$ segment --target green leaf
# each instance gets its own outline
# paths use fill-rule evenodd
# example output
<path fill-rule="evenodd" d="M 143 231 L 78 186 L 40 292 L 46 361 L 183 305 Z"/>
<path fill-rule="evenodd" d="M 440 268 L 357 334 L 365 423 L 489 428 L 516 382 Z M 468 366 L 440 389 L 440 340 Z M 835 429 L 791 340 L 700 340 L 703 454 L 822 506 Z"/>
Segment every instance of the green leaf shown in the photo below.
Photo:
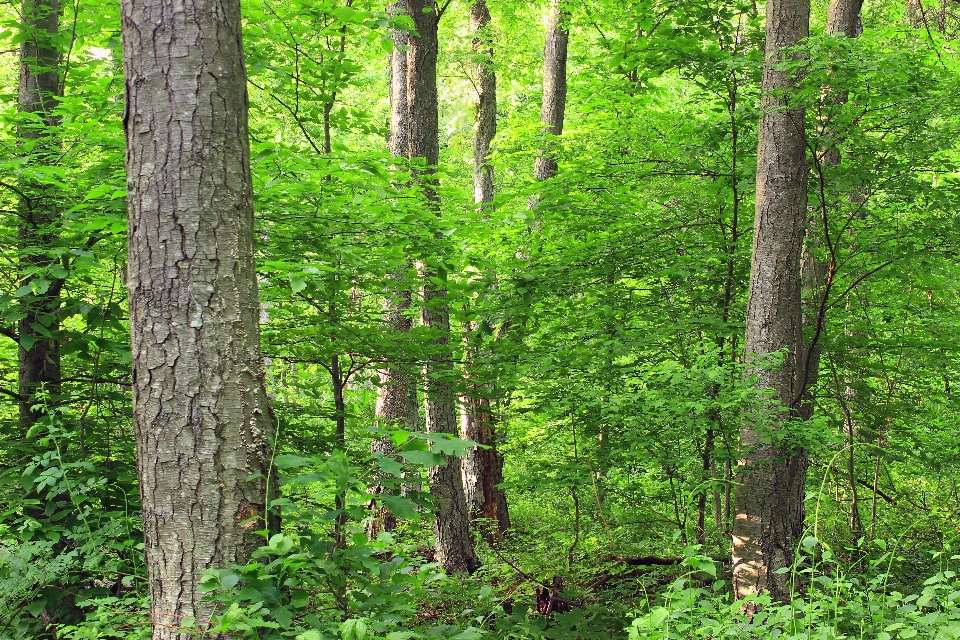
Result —
<path fill-rule="evenodd" d="M 284 454 L 274 458 L 274 463 L 276 467 L 283 470 L 302 467 L 310 463 L 311 459 L 292 454 Z"/>
<path fill-rule="evenodd" d="M 32 601 L 27 607 L 27 610 L 36 617 L 38 617 L 46 606 L 46 601 L 42 599 Z"/>
<path fill-rule="evenodd" d="M 367 635 L 367 625 L 365 621 L 357 619 L 349 619 L 342 623 L 340 627 L 340 630 L 343 640 L 363 640 Z"/>
<path fill-rule="evenodd" d="M 416 518 L 417 515 L 416 504 L 407 498 L 385 494 L 381 494 L 379 498 L 395 517 L 410 519 Z"/>
<path fill-rule="evenodd" d="M 399 456 L 403 458 L 412 464 L 427 466 L 438 466 L 445 463 L 445 457 L 429 451 L 404 451 L 399 453 Z"/>
<path fill-rule="evenodd" d="M 281 628 L 289 628 L 293 621 L 293 614 L 285 607 L 281 606 L 271 610 L 271 616 L 280 624 Z"/>
<path fill-rule="evenodd" d="M 383 471 L 396 477 L 401 477 L 403 469 L 403 466 L 397 461 L 391 458 L 382 458 L 376 461 L 378 465 Z"/>
<path fill-rule="evenodd" d="M 21 346 L 26 351 L 30 351 L 36 342 L 36 338 L 33 335 L 25 334 L 20 336 L 19 342 Z"/>
<path fill-rule="evenodd" d="M 289 537 L 281 533 L 279 533 L 272 536 L 268 542 L 268 546 L 271 551 L 280 555 L 283 555 L 290 551 L 294 545 L 294 541 Z"/>
<path fill-rule="evenodd" d="M 240 575 L 236 572 L 229 570 L 221 570 L 219 576 L 219 581 L 223 588 L 228 590 L 237 585 L 240 580 Z"/>

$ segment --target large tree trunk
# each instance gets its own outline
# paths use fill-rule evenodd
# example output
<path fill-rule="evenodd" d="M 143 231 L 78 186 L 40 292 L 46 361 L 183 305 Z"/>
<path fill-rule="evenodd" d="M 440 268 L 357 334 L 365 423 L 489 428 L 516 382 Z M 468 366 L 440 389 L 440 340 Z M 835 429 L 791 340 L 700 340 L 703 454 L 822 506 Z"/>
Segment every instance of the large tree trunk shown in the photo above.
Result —
<path fill-rule="evenodd" d="M 18 321 L 19 355 L 19 417 L 25 432 L 45 414 L 36 395 L 42 389 L 54 403 L 60 392 L 61 375 L 59 341 L 59 291 L 62 281 L 43 271 L 58 264 L 50 252 L 56 236 L 55 226 L 59 215 L 52 187 L 27 179 L 19 185 L 20 193 L 18 234 L 21 272 L 32 272 L 21 277 L 20 287 L 33 287 L 33 293 L 24 299 L 24 317 Z M 20 47 L 18 113 L 38 116 L 38 120 L 23 120 L 17 131 L 18 142 L 31 144 L 30 162 L 34 167 L 54 163 L 59 150 L 58 119 L 54 114 L 62 92 L 59 64 L 61 56 L 55 41 L 58 34 L 60 13 L 59 0 L 23 0 L 22 11 L 25 37 Z"/>
<path fill-rule="evenodd" d="M 537 182 L 544 182 L 556 176 L 558 169 L 555 152 L 556 138 L 562 134 L 566 102 L 567 86 L 566 66 L 569 35 L 566 25 L 568 14 L 561 8 L 561 0 L 551 0 L 550 9 L 545 38 L 541 112 L 541 134 L 542 138 L 538 155 L 534 163 L 534 177 Z M 539 210 L 541 195 L 539 191 L 529 197 L 526 208 L 534 213 L 531 229 L 535 234 L 542 230 L 542 214 Z M 517 253 L 518 258 L 529 260 L 532 251 L 531 247 L 520 246 Z M 512 321 L 508 317 L 501 332 L 504 336 L 512 327 Z"/>
<path fill-rule="evenodd" d="M 424 159 L 426 167 L 414 170 L 415 177 L 424 191 L 428 204 L 440 214 L 434 175 L 439 156 L 437 86 L 436 81 L 438 46 L 438 16 L 434 0 L 408 0 L 408 11 L 414 22 L 418 36 L 411 38 L 407 59 L 407 94 L 409 113 L 409 155 L 411 159 Z M 421 310 L 421 323 L 433 332 L 432 352 L 424 368 L 426 429 L 428 433 L 458 434 L 457 399 L 453 386 L 454 371 L 449 343 L 450 327 L 446 288 L 438 283 L 440 271 L 435 267 L 423 266 L 423 304 Z M 464 495 L 459 458 L 445 455 L 445 463 L 431 468 L 429 474 L 436 518 L 434 528 L 437 559 L 448 572 L 472 572 L 479 566 L 469 529 L 469 516 Z"/>
<path fill-rule="evenodd" d="M 122 28 L 127 100 L 126 112 L 129 265 L 128 278 L 133 364 L 134 417 L 154 639 L 184 637 L 183 620 L 193 618 L 202 630 L 212 612 L 212 603 L 201 603 L 196 587 L 204 569 L 244 562 L 263 539 L 255 533 L 264 527 L 270 474 L 270 439 L 275 420 L 266 396 L 258 324 L 260 308 L 254 264 L 253 207 L 248 138 L 246 81 L 242 50 L 239 0 L 199 0 L 175 6 L 164 0 L 122 0 Z"/>
<path fill-rule="evenodd" d="M 800 536 L 804 516 L 803 497 L 807 464 L 806 452 L 777 434 L 791 417 L 791 410 L 798 388 L 798 357 L 801 347 L 801 303 L 800 256 L 806 221 L 808 171 L 805 146 L 804 109 L 788 104 L 797 79 L 776 68 L 782 47 L 795 46 L 808 35 L 810 0 L 768 0 L 766 10 L 766 62 L 763 74 L 762 114 L 759 131 L 756 207 L 753 250 L 744 348 L 748 362 L 757 363 L 748 369 L 759 391 L 773 390 L 775 398 L 756 413 L 746 416 L 741 428 L 742 470 L 736 500 L 733 536 L 734 590 L 738 599 L 767 590 L 774 600 L 789 600 L 792 589 L 792 572 L 776 573 L 793 565 L 795 540 Z M 771 368 L 765 357 L 783 350 L 783 363 Z"/>

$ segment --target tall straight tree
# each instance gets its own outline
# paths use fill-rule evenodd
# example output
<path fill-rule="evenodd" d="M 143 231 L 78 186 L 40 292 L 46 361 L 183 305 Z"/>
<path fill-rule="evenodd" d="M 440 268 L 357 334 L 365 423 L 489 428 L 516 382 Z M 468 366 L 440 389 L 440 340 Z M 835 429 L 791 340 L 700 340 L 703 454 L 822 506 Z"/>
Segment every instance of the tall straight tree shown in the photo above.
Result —
<path fill-rule="evenodd" d="M 408 150 L 410 159 L 425 163 L 414 170 L 415 179 L 422 189 L 429 206 L 439 214 L 439 203 L 435 188 L 435 168 L 439 159 L 437 68 L 439 15 L 434 0 L 407 0 L 409 16 L 413 19 L 417 36 L 411 37 L 407 58 Z M 434 265 L 423 267 L 423 299 L 420 322 L 436 336 L 432 342 L 433 351 L 427 360 L 424 377 L 426 430 L 430 433 L 457 435 L 457 398 L 453 383 L 454 372 L 449 342 L 450 328 L 446 286 L 437 283 L 442 280 L 437 264 L 442 262 L 442 256 L 436 254 Z M 437 559 L 448 572 L 473 572 L 479 565 L 469 528 L 469 515 L 464 494 L 460 460 L 453 456 L 445 456 L 445 462 L 430 469 L 431 494 L 436 508 L 434 530 Z M 437 241 L 442 242 L 442 234 L 438 234 Z"/>
<path fill-rule="evenodd" d="M 213 607 L 196 590 L 202 570 L 244 561 L 263 539 L 255 533 L 264 527 L 270 472 L 269 440 L 275 424 L 264 386 L 264 365 L 259 346 L 259 298 L 255 274 L 252 186 L 249 154 L 246 81 L 243 59 L 239 0 L 195 0 L 183 4 L 160 0 L 122 0 L 122 27 L 127 106 L 125 117 L 129 256 L 128 282 L 133 364 L 134 418 L 154 639 L 183 637 L 182 622 L 193 618 L 202 629 Z"/>
<path fill-rule="evenodd" d="M 408 132 L 407 69 L 407 52 L 409 47 L 410 33 L 406 30 L 397 28 L 392 31 L 393 48 L 390 55 L 390 125 L 389 150 L 392 158 L 406 161 L 409 151 Z M 418 392 L 410 383 L 409 374 L 396 362 L 386 362 L 378 372 L 379 384 L 375 412 L 376 425 L 381 428 L 415 428 L 416 421 L 410 419 L 410 395 Z M 387 292 L 384 307 L 387 329 L 393 335 L 398 337 L 408 333 L 412 327 L 412 318 L 408 315 L 412 300 L 410 289 L 405 285 L 403 275 L 397 272 L 391 277 L 395 286 Z M 382 529 L 390 531 L 395 527 L 396 520 L 384 506 L 367 526 L 366 532 L 372 539 Z M 390 438 L 385 437 L 374 438 L 372 451 L 386 454 L 391 448 Z M 399 0 L 390 6 L 390 14 L 403 15 L 407 12 L 406 0 Z M 383 493 L 384 489 L 382 482 L 378 482 L 370 491 L 375 494 Z"/>
<path fill-rule="evenodd" d="M 801 531 L 804 516 L 803 499 L 807 462 L 806 452 L 778 434 L 790 418 L 799 383 L 798 358 L 802 343 L 800 256 L 806 224 L 808 170 L 803 109 L 790 103 L 798 78 L 778 68 L 782 48 L 796 46 L 809 32 L 810 0 L 767 0 L 765 59 L 762 82 L 762 113 L 759 129 L 756 210 L 744 347 L 750 373 L 758 390 L 774 394 L 760 412 L 746 416 L 741 428 L 742 469 L 736 497 L 733 531 L 733 579 L 736 598 L 767 591 L 776 600 L 788 600 L 791 595 L 791 575 L 777 570 L 792 566 L 794 543 Z M 768 356 L 782 354 L 781 363 L 772 366 Z"/>
<path fill-rule="evenodd" d="M 855 463 L 856 459 L 856 442 L 859 429 L 848 403 L 857 395 L 855 387 L 848 378 L 846 387 L 840 400 L 848 438 L 847 472 L 850 483 L 850 527 L 853 538 L 857 539 L 862 535 L 864 527 L 859 513 L 859 504 Z M 861 12 L 863 0 L 830 0 L 827 11 L 827 31 L 829 35 L 857 38 L 862 34 Z M 841 161 L 840 151 L 835 146 L 821 152 L 819 171 L 822 175 L 826 167 L 837 166 Z M 848 99 L 848 93 L 824 87 L 824 100 L 836 105 L 846 103 Z M 847 198 L 856 208 L 863 204 L 864 198 L 860 193 L 848 193 Z M 860 291 L 857 286 L 854 291 Z"/>
<path fill-rule="evenodd" d="M 472 356 L 469 352 L 471 324 L 468 320 L 464 325 L 465 337 L 468 344 L 468 360 L 466 364 L 468 381 L 467 391 L 461 399 L 461 436 L 483 445 L 469 450 L 463 460 L 463 480 L 468 509 L 472 517 L 486 518 L 496 523 L 496 537 L 510 528 L 510 523 L 505 492 L 497 486 L 503 482 L 503 460 L 496 448 L 496 439 L 489 397 L 483 392 L 483 385 L 471 379 Z M 477 72 L 479 79 L 477 86 L 476 121 L 473 144 L 473 160 L 474 202 L 484 211 L 492 210 L 494 195 L 494 171 L 487 157 L 496 131 L 496 77 L 493 67 L 493 49 L 486 29 L 491 19 L 486 0 L 476 0 L 470 7 L 471 25 L 474 31 L 473 50 L 478 57 Z"/>
<path fill-rule="evenodd" d="M 35 395 L 41 389 L 52 396 L 59 395 L 61 379 L 58 310 L 60 305 L 59 292 L 63 278 L 55 278 L 45 271 L 58 266 L 58 261 L 49 253 L 55 237 L 54 227 L 58 217 L 56 198 L 51 186 L 31 178 L 21 181 L 19 187 L 20 197 L 18 235 L 22 276 L 19 286 L 31 288 L 16 333 L 19 343 L 19 411 L 21 426 L 28 430 L 43 414 Z M 23 38 L 20 47 L 18 110 L 22 118 L 17 134 L 20 145 L 30 148 L 30 165 L 41 166 L 55 162 L 59 148 L 55 110 L 62 92 L 59 64 L 60 52 L 56 43 L 59 27 L 60 11 L 59 0 L 24 0 L 22 7 Z"/>

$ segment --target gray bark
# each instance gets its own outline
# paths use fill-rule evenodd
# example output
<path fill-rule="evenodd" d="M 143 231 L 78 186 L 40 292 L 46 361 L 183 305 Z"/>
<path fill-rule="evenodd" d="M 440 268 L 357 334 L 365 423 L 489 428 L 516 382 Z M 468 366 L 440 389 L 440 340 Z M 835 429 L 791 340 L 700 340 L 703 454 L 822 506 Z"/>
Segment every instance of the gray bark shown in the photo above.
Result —
<path fill-rule="evenodd" d="M 534 174 L 537 181 L 545 181 L 555 176 L 558 168 L 551 148 L 553 144 L 551 137 L 561 135 L 563 128 L 567 89 L 567 79 L 566 68 L 569 34 L 566 27 L 567 13 L 561 9 L 561 0 L 551 0 L 544 52 L 543 91 L 541 111 L 541 123 L 547 138 L 542 154 L 535 161 Z"/>
<path fill-rule="evenodd" d="M 40 124 L 26 121 L 18 127 L 17 135 L 20 145 L 29 141 L 32 145 L 30 163 L 41 166 L 55 162 L 59 147 L 56 131 L 59 121 L 54 112 L 62 94 L 59 64 L 60 53 L 54 41 L 59 31 L 60 0 L 24 0 L 22 4 L 23 25 L 27 36 L 20 46 L 18 100 L 18 113 L 39 116 Z M 26 431 L 44 415 L 43 409 L 35 410 L 37 392 L 43 390 L 54 400 L 60 394 L 61 375 L 59 339 L 60 282 L 51 282 L 47 289 L 26 297 L 23 311 L 25 316 L 18 321 L 17 333 L 20 343 L 18 351 L 19 413 L 22 428 Z M 26 179 L 18 186 L 20 191 L 18 237 L 21 270 L 40 269 L 39 273 L 23 276 L 18 284 L 23 287 L 44 276 L 42 270 L 55 265 L 58 261 L 48 253 L 56 238 L 55 226 L 59 217 L 55 196 L 51 187 Z"/>
<path fill-rule="evenodd" d="M 568 48 L 569 32 L 566 27 L 568 16 L 561 6 L 562 0 L 551 0 L 550 10 L 546 32 L 543 73 L 543 91 L 541 109 L 541 120 L 543 140 L 541 150 L 534 163 L 534 177 L 537 182 L 547 181 L 557 175 L 558 167 L 555 156 L 555 138 L 562 134 L 566 102 L 567 86 L 566 64 Z M 537 229 L 541 223 L 537 209 L 541 199 L 539 195 L 532 195 L 528 200 L 527 209 L 535 212 L 534 228 Z M 521 248 L 519 253 L 521 257 L 527 258 L 529 249 Z"/>
<path fill-rule="evenodd" d="M 476 128 L 473 142 L 474 202 L 486 207 L 494 201 L 494 177 L 493 168 L 487 159 L 492 141 L 496 133 L 496 108 L 496 77 L 493 67 L 493 49 L 487 42 L 486 28 L 490 21 L 490 14 L 485 0 L 476 0 L 470 8 L 471 24 L 474 31 L 473 50 L 481 58 L 477 65 L 478 85 Z"/>
<path fill-rule="evenodd" d="M 248 138 L 246 81 L 242 50 L 239 0 L 195 0 L 181 4 L 160 0 L 123 0 L 121 11 L 127 103 L 126 118 L 129 264 L 128 281 L 132 339 L 134 418 L 154 639 L 191 636 L 181 628 L 186 619 L 195 619 L 202 630 L 213 611 L 196 590 L 203 569 L 244 562 L 263 539 L 254 533 L 264 527 L 270 472 L 270 438 L 275 420 L 266 396 L 258 324 L 260 308 L 254 265 L 253 207 Z"/>
<path fill-rule="evenodd" d="M 415 430 L 415 422 L 410 421 L 410 393 L 411 387 L 408 374 L 394 363 L 387 363 L 378 371 L 379 381 L 378 395 L 375 410 L 375 425 L 381 429 L 402 428 Z M 395 335 L 401 335 L 409 332 L 412 327 L 412 320 L 407 314 L 411 305 L 411 292 L 404 286 L 401 276 L 394 276 L 395 290 L 389 293 L 385 305 L 387 316 L 388 331 Z M 397 520 L 385 506 L 379 506 L 366 526 L 367 536 L 374 540 L 380 531 L 391 531 L 396 528 Z M 372 452 L 387 455 L 393 451 L 393 445 L 388 437 L 376 437 L 372 444 Z M 369 492 L 375 495 L 384 493 L 386 489 L 381 478 L 377 477 Z"/>
<path fill-rule="evenodd" d="M 426 166 L 414 171 L 415 178 L 423 189 L 428 203 L 439 214 L 434 175 L 439 156 L 437 83 L 438 17 L 435 3 L 431 0 L 408 0 L 408 11 L 415 24 L 418 37 L 411 38 L 407 61 L 407 91 L 409 122 L 409 158 L 424 159 Z M 457 399 L 453 384 L 454 374 L 449 343 L 450 327 L 446 287 L 436 284 L 439 272 L 435 267 L 423 266 L 423 303 L 421 309 L 421 322 L 434 333 L 433 350 L 427 361 L 424 374 L 425 396 L 425 424 L 427 433 L 458 434 Z M 445 455 L 445 463 L 431 468 L 428 473 L 436 516 L 434 528 L 437 559 L 448 572 L 473 572 L 479 565 L 469 528 L 469 516 L 464 495 L 459 458 Z"/>
<path fill-rule="evenodd" d="M 741 428 L 742 470 L 736 497 L 733 536 L 733 579 L 736 598 L 766 591 L 777 601 L 791 598 L 791 572 L 777 574 L 776 570 L 793 565 L 795 541 L 801 533 L 804 515 L 803 500 L 807 462 L 806 452 L 783 439 L 778 443 L 774 435 L 789 419 L 798 381 L 797 363 L 802 343 L 800 258 L 806 219 L 808 170 L 805 151 L 804 110 L 788 104 L 796 79 L 776 68 L 782 47 L 794 46 L 808 35 L 810 0 L 768 0 L 766 10 L 766 62 L 763 73 L 762 115 L 759 130 L 756 207 L 754 237 L 744 349 L 748 363 L 761 363 L 748 368 L 758 390 L 772 390 L 775 398 L 755 414 L 746 417 Z M 776 367 L 764 366 L 765 356 L 782 350 L 784 361 Z"/>

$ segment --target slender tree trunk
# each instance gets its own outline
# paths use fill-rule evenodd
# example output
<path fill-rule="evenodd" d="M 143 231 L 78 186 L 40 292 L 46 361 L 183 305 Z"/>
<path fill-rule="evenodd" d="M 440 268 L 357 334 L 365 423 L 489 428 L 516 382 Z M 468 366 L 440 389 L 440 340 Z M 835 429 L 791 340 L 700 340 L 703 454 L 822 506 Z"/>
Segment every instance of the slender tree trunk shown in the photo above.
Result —
<path fill-rule="evenodd" d="M 409 120 L 409 158 L 424 160 L 426 167 L 415 169 L 415 178 L 423 189 L 428 205 L 439 214 L 439 204 L 435 189 L 435 168 L 439 158 L 437 76 L 438 32 L 439 18 L 434 0 L 408 0 L 408 11 L 414 22 L 418 36 L 411 38 L 407 59 L 407 93 Z M 443 279 L 437 266 L 423 266 L 423 303 L 421 309 L 421 322 L 433 333 L 432 352 L 427 361 L 424 374 L 426 432 L 457 435 L 457 399 L 453 382 L 455 375 L 449 341 L 450 329 L 446 287 L 436 282 Z M 448 572 L 472 572 L 479 566 L 469 529 L 469 514 L 464 495 L 460 461 L 456 456 L 445 456 L 445 463 L 431 468 L 428 473 L 436 516 L 434 528 L 437 559 Z"/>
<path fill-rule="evenodd" d="M 25 273 L 19 283 L 21 287 L 31 287 L 34 291 L 24 298 L 24 317 L 18 321 L 19 355 L 19 413 L 21 425 L 25 432 L 45 414 L 36 396 L 41 389 L 55 402 L 60 393 L 61 375 L 59 340 L 59 291 L 62 281 L 43 271 L 58 265 L 50 252 L 56 237 L 55 226 L 59 217 L 55 195 L 51 186 L 24 179 L 19 186 L 20 193 L 18 234 L 21 271 Z M 20 47 L 18 102 L 18 114 L 37 116 L 37 120 L 23 120 L 17 130 L 18 143 L 31 145 L 29 162 L 35 167 L 54 163 L 59 149 L 59 138 L 56 132 L 59 122 L 54 112 L 62 95 L 60 71 L 60 53 L 55 41 L 59 29 L 60 9 L 59 0 L 23 0 L 22 7 L 24 38 Z"/>
<path fill-rule="evenodd" d="M 489 399 L 475 380 L 471 379 L 468 372 L 467 381 L 467 392 L 461 400 L 460 416 L 461 420 L 461 436 L 485 446 L 469 450 L 463 460 L 463 482 L 467 505 L 471 518 L 484 518 L 495 522 L 495 531 L 486 532 L 489 540 L 499 539 L 510 527 L 510 522 L 505 492 L 497 486 L 503 482 L 503 459 L 496 448 L 496 434 L 494 428 L 494 421 Z M 465 322 L 464 329 L 467 345 L 467 371 L 473 367 L 473 358 L 469 348 L 470 322 Z"/>
<path fill-rule="evenodd" d="M 396 28 L 391 35 L 394 44 L 390 57 L 390 94 L 391 118 L 388 144 L 391 155 L 394 159 L 402 159 L 405 165 L 409 149 L 408 136 L 409 120 L 407 94 L 407 50 L 409 46 L 410 34 L 406 31 Z M 378 371 L 379 379 L 378 396 L 375 409 L 375 422 L 378 427 L 386 429 L 401 427 L 415 430 L 416 426 L 408 420 L 409 395 L 411 390 L 409 376 L 398 364 L 388 362 Z M 394 287 L 387 292 L 384 308 L 387 320 L 387 329 L 390 334 L 398 337 L 409 333 L 412 327 L 412 320 L 408 315 L 412 300 L 410 289 L 405 283 L 402 274 L 397 273 L 392 276 Z M 366 528 L 367 535 L 372 539 L 382 530 L 393 531 L 398 521 L 384 505 L 378 509 Z M 392 449 L 389 437 L 374 438 L 372 449 L 374 453 L 388 454 Z M 406 0 L 399 0 L 391 5 L 390 12 L 396 16 L 407 12 Z M 376 478 L 369 493 L 380 494 L 387 490 L 380 478 Z"/>
<path fill-rule="evenodd" d="M 258 323 L 260 308 L 254 264 L 253 207 L 248 138 L 246 81 L 243 59 L 239 0 L 198 0 L 175 7 L 165 0 L 122 0 L 122 28 L 127 100 L 126 114 L 129 265 L 128 280 L 132 339 L 134 418 L 154 639 L 184 637 L 183 621 L 194 618 L 202 630 L 213 611 L 213 603 L 202 602 L 197 587 L 203 569 L 244 562 L 260 544 L 271 484 L 270 442 L 275 420 L 266 395 Z M 273 529 L 279 522 L 267 516 Z"/>
<path fill-rule="evenodd" d="M 505 493 L 496 486 L 503 482 L 503 460 L 496 449 L 496 437 L 489 398 L 483 393 L 483 386 L 477 383 L 472 371 L 474 366 L 470 346 L 471 322 L 464 322 L 464 334 L 467 352 L 466 369 L 468 384 L 467 392 L 462 397 L 460 406 L 461 436 L 489 448 L 472 448 L 463 459 L 463 481 L 468 510 L 472 518 L 478 517 L 493 520 L 497 527 L 488 533 L 493 539 L 500 538 L 510 526 Z M 470 10 L 472 26 L 475 34 L 473 44 L 474 52 L 483 57 L 478 64 L 478 81 L 477 122 L 474 137 L 474 201 L 484 209 L 491 210 L 494 196 L 493 169 L 487 159 L 491 142 L 496 132 L 496 77 L 492 68 L 493 48 L 485 44 L 487 40 L 485 29 L 491 19 L 485 0 L 476 0 Z"/>
<path fill-rule="evenodd" d="M 536 158 L 534 166 L 534 176 L 537 181 L 547 181 L 557 174 L 558 167 L 553 148 L 555 144 L 554 137 L 562 135 L 567 91 L 567 78 L 566 69 L 569 35 L 566 25 L 568 17 L 561 7 L 561 0 L 551 0 L 550 10 L 546 32 L 543 74 L 543 90 L 541 112 L 542 131 L 545 138 L 540 155 Z M 528 209 L 536 210 L 540 197 L 532 196 L 528 203 Z"/>
<path fill-rule="evenodd" d="M 706 430 L 704 446 L 701 456 L 701 483 L 705 485 L 711 478 L 712 464 L 712 460 L 714 448 L 714 431 L 712 427 Z M 697 513 L 696 536 L 697 543 L 702 545 L 704 543 L 706 534 L 706 511 L 708 488 L 703 485 L 697 498 Z"/>
<path fill-rule="evenodd" d="M 798 357 L 801 347 L 801 305 L 800 258 L 806 218 L 808 169 L 806 159 L 803 109 L 788 103 L 796 81 L 787 72 L 776 70 L 781 48 L 796 45 L 808 35 L 810 0 L 768 0 L 766 10 L 766 63 L 763 74 L 762 114 L 759 131 L 756 207 L 753 250 L 744 346 L 747 360 L 758 364 L 748 369 L 759 391 L 772 390 L 776 399 L 745 419 L 741 429 L 742 466 L 741 482 L 736 494 L 736 513 L 733 532 L 733 574 L 735 594 L 738 599 L 767 590 L 774 600 L 786 601 L 792 596 L 791 572 L 777 573 L 779 569 L 792 567 L 795 541 L 800 535 L 804 517 L 803 500 L 807 462 L 806 452 L 776 434 L 789 419 L 798 384 Z M 784 354 L 783 362 L 772 369 L 764 358 L 779 351 Z"/>
<path fill-rule="evenodd" d="M 856 398 L 856 390 L 848 377 L 841 401 L 849 444 L 849 451 L 847 457 L 847 470 L 851 488 L 850 523 L 853 540 L 858 540 L 863 531 L 863 525 L 860 517 L 855 465 L 856 460 L 855 449 L 858 428 L 848 401 Z M 832 35 L 843 35 L 849 38 L 858 38 L 862 32 L 860 13 L 862 8 L 863 0 L 830 0 L 827 12 L 827 32 Z M 838 149 L 832 148 L 825 151 L 822 155 L 821 163 L 827 167 L 840 165 L 841 157 Z M 837 104 L 845 103 L 849 98 L 846 91 L 835 91 L 825 88 L 824 93 L 826 98 Z M 862 202 L 861 196 L 855 193 L 849 195 L 854 203 Z"/>
<path fill-rule="evenodd" d="M 379 386 L 375 412 L 375 425 L 381 429 L 403 428 L 416 430 L 416 423 L 409 420 L 409 399 L 411 388 L 408 374 L 395 363 L 387 363 L 379 372 Z M 394 276 L 395 287 L 393 291 L 388 292 L 385 308 L 387 315 L 387 329 L 392 335 L 401 336 L 409 333 L 412 327 L 412 319 L 407 315 L 411 305 L 411 294 L 400 275 Z M 373 540 L 381 530 L 392 531 L 397 526 L 397 520 L 385 506 L 381 506 L 375 513 L 373 519 L 367 524 L 366 533 Z M 389 437 L 376 437 L 372 444 L 372 452 L 387 455 L 393 450 Z M 379 477 L 369 492 L 375 495 L 383 493 L 387 490 Z"/>

